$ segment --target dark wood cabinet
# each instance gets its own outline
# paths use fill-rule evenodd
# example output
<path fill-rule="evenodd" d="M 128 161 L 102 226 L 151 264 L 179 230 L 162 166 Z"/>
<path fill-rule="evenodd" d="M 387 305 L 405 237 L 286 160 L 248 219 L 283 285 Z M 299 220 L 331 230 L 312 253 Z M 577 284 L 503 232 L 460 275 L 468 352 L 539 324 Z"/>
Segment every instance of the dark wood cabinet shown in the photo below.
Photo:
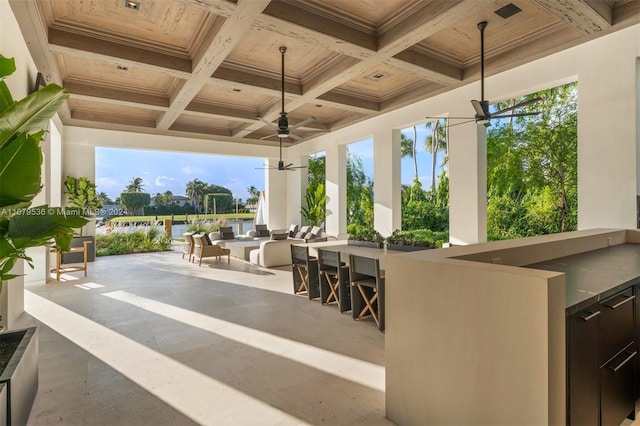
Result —
<path fill-rule="evenodd" d="M 634 416 L 637 393 L 637 376 L 638 362 L 636 330 L 636 306 L 635 287 L 632 286 L 567 317 L 567 423 L 571 425 L 619 425 L 625 418 Z"/>

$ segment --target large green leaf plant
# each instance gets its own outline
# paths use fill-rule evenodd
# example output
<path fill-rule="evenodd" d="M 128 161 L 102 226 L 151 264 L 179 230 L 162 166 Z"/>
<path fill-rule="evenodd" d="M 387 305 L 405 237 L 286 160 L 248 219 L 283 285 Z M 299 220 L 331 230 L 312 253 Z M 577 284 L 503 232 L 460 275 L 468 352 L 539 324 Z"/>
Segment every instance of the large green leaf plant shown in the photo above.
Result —
<path fill-rule="evenodd" d="M 68 208 L 51 208 L 46 205 L 32 207 L 31 203 L 42 187 L 41 176 L 42 152 L 40 148 L 40 142 L 45 133 L 48 122 L 68 97 L 68 92 L 55 84 L 50 84 L 18 101 L 13 99 L 4 79 L 15 72 L 15 61 L 0 55 L 0 291 L 2 281 L 17 277 L 9 272 L 19 259 L 24 259 L 32 267 L 32 259 L 26 255 L 26 248 L 42 246 L 51 246 L 61 250 L 69 250 L 75 229 L 81 227 L 88 222 L 80 209 Z"/>

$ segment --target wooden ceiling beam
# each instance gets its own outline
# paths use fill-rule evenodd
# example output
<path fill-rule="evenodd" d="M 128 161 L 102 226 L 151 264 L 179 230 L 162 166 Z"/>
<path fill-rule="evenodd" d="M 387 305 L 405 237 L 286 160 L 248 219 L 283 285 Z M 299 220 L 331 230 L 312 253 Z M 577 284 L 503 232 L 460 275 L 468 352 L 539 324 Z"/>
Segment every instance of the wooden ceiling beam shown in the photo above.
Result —
<path fill-rule="evenodd" d="M 640 0 L 631 0 L 631 1 L 617 5 L 613 8 L 612 15 L 612 24 L 617 25 L 624 24 L 624 26 L 628 26 L 636 24 L 640 22 Z"/>
<path fill-rule="evenodd" d="M 172 100 L 170 108 L 159 121 L 157 125 L 159 129 L 169 129 L 172 125 L 209 79 L 243 37 L 251 28 L 256 17 L 261 14 L 265 7 L 269 4 L 270 0 L 239 0 L 232 14 L 217 27 L 212 29 L 206 38 L 211 42 L 202 55 L 198 63 L 194 64 L 192 74 Z"/>
<path fill-rule="evenodd" d="M 71 93 L 71 97 L 75 98 L 91 100 L 104 100 L 108 103 L 139 107 L 161 111 L 166 111 L 169 106 L 169 101 L 168 97 L 138 93 L 128 90 L 90 84 L 76 82 L 68 80 L 64 82 L 64 87 Z"/>
<path fill-rule="evenodd" d="M 586 36 L 597 33 L 609 28 L 612 24 L 612 9 L 602 1 L 588 0 L 534 0 L 541 6 L 560 19 L 575 30 L 581 35 Z"/>
<path fill-rule="evenodd" d="M 416 75 L 424 79 L 442 84 L 454 84 L 462 81 L 462 69 L 446 63 L 413 50 L 407 49 L 386 60 L 385 63 L 391 66 Z"/>
<path fill-rule="evenodd" d="M 359 98 L 345 94 L 333 92 L 328 92 L 318 96 L 314 102 L 317 104 L 325 106 L 333 107 L 353 112 L 370 115 L 373 114 L 378 113 L 380 109 L 379 103 Z"/>
<path fill-rule="evenodd" d="M 48 35 L 49 44 L 52 51 L 60 53 L 74 52 L 90 59 L 101 59 L 108 58 L 124 65 L 138 66 L 143 63 L 150 66 L 155 70 L 169 70 L 181 72 L 181 76 L 189 75 L 192 67 L 191 60 L 168 55 L 101 39 L 90 35 L 66 31 L 58 28 L 49 28 Z"/>
<path fill-rule="evenodd" d="M 100 111 L 92 111 L 80 109 L 76 109 L 72 111 L 71 118 L 75 120 L 80 120 L 92 122 L 117 123 L 123 126 L 129 126 L 149 128 L 153 129 L 156 125 L 155 120 L 144 118 L 139 118 L 121 115 L 106 114 Z"/>
<path fill-rule="evenodd" d="M 185 110 L 184 113 L 196 113 L 196 115 L 201 115 L 228 120 L 233 120 L 251 123 L 257 122 L 256 121 L 257 112 L 226 106 L 214 105 L 207 103 L 192 101 Z"/>
<path fill-rule="evenodd" d="M 280 78 L 277 79 L 257 74 L 239 70 L 222 65 L 212 74 L 212 83 L 224 85 L 226 87 L 244 89 L 273 96 L 281 96 L 281 83 Z M 285 93 L 291 97 L 298 97 L 302 95 L 302 87 L 298 84 L 285 81 Z"/>

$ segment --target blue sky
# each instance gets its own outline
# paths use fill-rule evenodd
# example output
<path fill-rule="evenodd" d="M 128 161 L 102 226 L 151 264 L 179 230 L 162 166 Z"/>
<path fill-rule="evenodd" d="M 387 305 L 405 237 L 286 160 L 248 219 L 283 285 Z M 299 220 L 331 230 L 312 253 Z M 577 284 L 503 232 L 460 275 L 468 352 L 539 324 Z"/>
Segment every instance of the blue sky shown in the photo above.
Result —
<path fill-rule="evenodd" d="M 260 190 L 264 189 L 264 170 L 255 168 L 263 167 L 264 160 L 259 158 L 194 154 L 98 147 L 96 151 L 96 182 L 99 192 L 105 192 L 113 199 L 117 198 L 131 180 L 137 177 L 142 178 L 145 191 L 152 195 L 169 191 L 176 195 L 185 195 L 186 183 L 196 178 L 207 183 L 219 185 L 230 189 L 234 195 L 244 200 L 248 197 L 247 188 L 253 185 Z M 419 177 L 425 189 L 431 184 L 431 155 L 424 148 L 423 142 L 427 134 L 424 124 L 417 126 L 418 132 L 417 156 Z M 348 145 L 349 152 L 361 157 L 365 173 L 373 177 L 373 138 Z M 413 159 L 403 158 L 401 165 L 401 183 L 411 184 L 413 177 Z M 409 138 L 413 138 L 413 128 L 402 130 Z M 442 163 L 442 154 L 439 154 L 436 175 L 440 172 L 439 168 Z"/>

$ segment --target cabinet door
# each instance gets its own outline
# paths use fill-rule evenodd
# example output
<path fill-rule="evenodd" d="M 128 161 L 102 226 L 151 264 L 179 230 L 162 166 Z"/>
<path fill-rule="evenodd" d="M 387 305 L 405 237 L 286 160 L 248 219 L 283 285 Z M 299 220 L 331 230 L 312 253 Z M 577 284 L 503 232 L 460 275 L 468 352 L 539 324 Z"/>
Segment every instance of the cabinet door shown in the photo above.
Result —
<path fill-rule="evenodd" d="M 634 299 L 633 288 L 629 288 L 601 302 L 600 310 L 602 314 L 600 320 L 600 364 L 603 365 L 607 363 L 627 346 L 634 341 Z"/>
<path fill-rule="evenodd" d="M 633 345 L 629 345 L 629 348 L 614 358 L 606 365 L 601 370 L 601 385 L 602 425 L 619 425 L 628 415 L 633 413 L 635 408 L 637 352 L 633 349 Z"/>
<path fill-rule="evenodd" d="M 567 362 L 568 380 L 568 394 L 567 423 L 573 425 L 598 425 L 600 416 L 599 385 L 598 338 L 600 315 L 599 305 L 595 304 L 590 307 L 569 317 L 567 321 L 568 358 Z"/>

